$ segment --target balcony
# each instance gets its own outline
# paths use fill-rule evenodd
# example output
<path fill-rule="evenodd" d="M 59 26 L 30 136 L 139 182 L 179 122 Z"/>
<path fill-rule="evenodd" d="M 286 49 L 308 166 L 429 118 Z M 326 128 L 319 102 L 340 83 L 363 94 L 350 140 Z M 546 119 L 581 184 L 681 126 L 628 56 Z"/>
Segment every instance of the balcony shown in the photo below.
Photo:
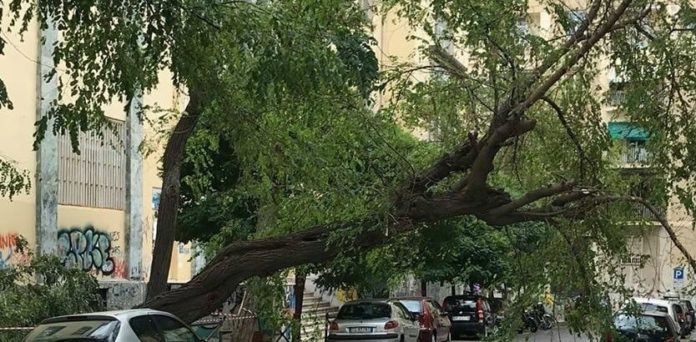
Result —
<path fill-rule="evenodd" d="M 638 203 L 634 203 L 630 206 L 632 206 L 632 210 L 636 216 L 637 220 L 653 221 L 657 221 L 657 220 L 650 210 L 644 206 Z M 660 216 L 665 216 L 667 211 L 666 206 L 655 206 L 658 211 Z"/>
<path fill-rule="evenodd" d="M 636 142 L 628 142 L 621 152 L 620 159 L 623 164 L 639 165 L 643 165 L 648 163 L 650 159 L 650 154 L 647 150 L 645 146 L 644 142 L 634 141 Z"/>
<path fill-rule="evenodd" d="M 610 105 L 614 107 L 618 107 L 626 101 L 626 93 L 622 90 L 617 89 L 613 89 L 609 92 L 608 97 L 609 106 Z"/>

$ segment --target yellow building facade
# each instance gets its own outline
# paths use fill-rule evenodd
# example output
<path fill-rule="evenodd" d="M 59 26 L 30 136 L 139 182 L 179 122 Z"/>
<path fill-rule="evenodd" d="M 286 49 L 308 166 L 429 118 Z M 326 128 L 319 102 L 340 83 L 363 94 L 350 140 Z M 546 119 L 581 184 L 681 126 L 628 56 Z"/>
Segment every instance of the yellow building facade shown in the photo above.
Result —
<path fill-rule="evenodd" d="M 40 78 L 52 62 L 46 58 L 50 44 L 41 45 L 40 36 L 49 41 L 56 39 L 56 32 L 50 28 L 42 31 L 34 21 L 23 36 L 1 32 L 6 43 L 4 54 L 0 56 L 0 77 L 5 83 L 14 109 L 0 108 L 0 157 L 15 164 L 18 169 L 27 171 L 31 177 L 31 190 L 11 198 L 0 198 L 0 269 L 27 262 L 30 255 L 14 251 L 16 238 L 20 236 L 27 240 L 32 253 L 58 255 L 64 263 L 94 274 L 105 288 L 111 288 L 108 295 L 115 307 L 134 304 L 144 296 L 144 284 L 148 279 L 155 235 L 154 230 L 161 183 L 158 173 L 163 142 L 154 140 L 156 127 L 150 127 L 125 111 L 123 103 L 114 103 L 105 111 L 115 130 L 106 132 L 104 141 L 88 133 L 79 134 L 81 154 L 73 153 L 68 136 L 47 135 L 38 151 L 33 150 L 35 123 L 45 112 L 45 102 L 55 95 L 55 84 Z M 176 110 L 183 108 L 180 93 L 173 87 L 167 72 L 161 72 L 159 87 L 154 91 L 137 99 L 144 105 Z M 191 245 L 175 243 L 168 280 L 173 283 L 187 282 L 192 276 L 193 270 L 192 260 L 193 250 Z M 139 148 L 145 144 L 156 152 L 145 155 Z"/>
<path fill-rule="evenodd" d="M 629 249 L 634 257 L 623 260 L 621 270 L 625 277 L 624 287 L 632 289 L 635 295 L 655 295 L 684 292 L 688 288 L 696 285 L 696 277 L 688 266 L 683 255 L 676 247 L 665 230 L 657 221 L 653 226 L 642 230 L 629 241 Z M 408 36 L 428 37 L 422 29 L 410 26 L 406 20 L 397 17 L 394 10 L 386 15 L 381 15 L 370 9 L 380 5 L 380 0 L 362 0 L 362 4 L 373 24 L 374 36 L 377 41 L 376 53 L 382 69 L 389 69 L 395 61 L 402 63 L 411 63 L 415 66 L 426 65 L 430 63 L 429 59 L 418 52 L 420 41 L 408 40 Z M 662 209 L 682 244 L 690 251 L 696 251 L 696 232 L 693 217 L 688 215 L 675 196 Z M 519 18 L 520 29 L 528 30 L 532 34 L 548 39 L 557 35 L 558 31 L 552 14 L 546 11 L 545 6 L 533 0 L 528 3 L 528 12 L 526 18 Z M 651 174 L 649 170 L 640 165 L 648 155 L 644 145 L 629 145 L 616 164 L 625 170 L 627 174 Z M 610 91 L 612 83 L 623 81 L 609 67 L 609 60 L 604 60 L 598 67 L 602 70 L 595 81 L 601 92 Z M 613 124 L 623 124 L 627 121 L 620 111 L 609 101 L 602 108 L 603 121 L 609 126 Z M 570 15 L 581 14 L 588 8 L 588 0 L 568 0 L 564 2 Z M 467 50 L 454 46 L 448 46 L 448 51 L 464 65 L 469 65 Z M 425 72 L 416 72 L 411 76 L 414 80 L 426 80 L 430 75 Z M 378 105 L 387 105 L 391 94 L 379 94 Z M 677 2 L 665 1 L 669 11 L 676 13 L 679 9 Z M 677 268 L 683 268 L 685 275 L 683 281 L 675 280 L 675 272 Z M 653 216 L 645 210 L 637 210 L 637 215 L 654 221 Z M 416 130 L 415 135 L 425 139 L 429 139 L 429 132 Z M 648 261 L 641 265 L 639 261 L 641 256 Z M 433 27 L 438 24 L 433 21 Z"/>

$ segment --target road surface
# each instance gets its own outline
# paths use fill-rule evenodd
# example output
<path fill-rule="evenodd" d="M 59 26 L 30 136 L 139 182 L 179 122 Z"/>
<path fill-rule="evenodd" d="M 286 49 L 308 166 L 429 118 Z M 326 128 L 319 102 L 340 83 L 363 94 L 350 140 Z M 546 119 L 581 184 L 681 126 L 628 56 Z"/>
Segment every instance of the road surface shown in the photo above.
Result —
<path fill-rule="evenodd" d="M 567 327 L 561 325 L 549 331 L 539 331 L 533 334 L 530 333 L 518 334 L 514 342 L 522 342 L 526 341 L 531 342 L 593 342 L 598 341 L 596 338 L 593 340 L 586 336 L 577 336 L 570 333 Z M 696 341 L 696 334 L 692 334 L 691 338 L 682 339 L 683 342 Z M 467 340 L 470 341 L 477 341 L 475 340 Z"/>

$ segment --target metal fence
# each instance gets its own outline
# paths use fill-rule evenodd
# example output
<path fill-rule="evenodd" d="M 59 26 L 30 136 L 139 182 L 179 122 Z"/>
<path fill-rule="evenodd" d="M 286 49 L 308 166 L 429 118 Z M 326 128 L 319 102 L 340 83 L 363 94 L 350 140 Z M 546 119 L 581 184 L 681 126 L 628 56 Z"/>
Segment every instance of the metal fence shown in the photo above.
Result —
<path fill-rule="evenodd" d="M 34 327 L 0 327 L 0 342 L 15 342 L 15 341 L 19 342 L 23 341 L 26 336 L 30 331 L 34 329 Z"/>

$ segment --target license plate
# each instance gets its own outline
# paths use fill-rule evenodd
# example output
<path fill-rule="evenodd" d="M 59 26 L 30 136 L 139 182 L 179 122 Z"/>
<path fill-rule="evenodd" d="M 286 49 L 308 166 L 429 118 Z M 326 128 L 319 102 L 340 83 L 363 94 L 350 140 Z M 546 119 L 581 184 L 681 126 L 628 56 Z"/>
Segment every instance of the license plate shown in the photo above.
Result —
<path fill-rule="evenodd" d="M 452 319 L 455 321 L 470 321 L 471 317 L 469 316 L 454 316 Z"/>
<path fill-rule="evenodd" d="M 373 332 L 373 328 L 371 327 L 356 327 L 352 328 L 348 328 L 348 331 L 351 333 L 369 333 Z"/>

